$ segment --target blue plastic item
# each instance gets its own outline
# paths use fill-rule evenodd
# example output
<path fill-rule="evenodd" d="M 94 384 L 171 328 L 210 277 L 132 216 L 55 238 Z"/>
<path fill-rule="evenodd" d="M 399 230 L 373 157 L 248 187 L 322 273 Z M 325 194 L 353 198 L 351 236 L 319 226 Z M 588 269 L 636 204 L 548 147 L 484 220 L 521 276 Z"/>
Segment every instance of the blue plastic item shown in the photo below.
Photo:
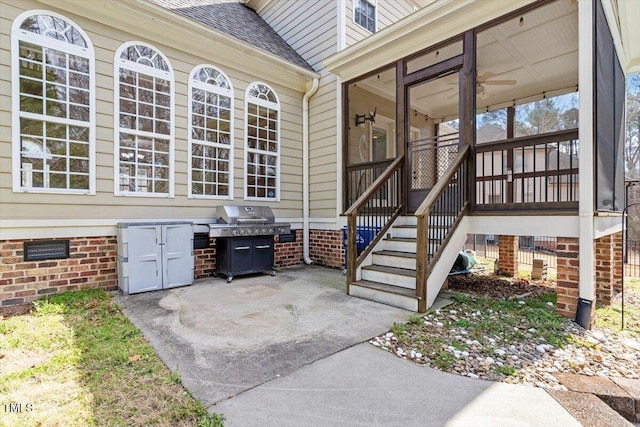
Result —
<path fill-rule="evenodd" d="M 373 239 L 380 229 L 380 227 L 370 226 L 356 226 L 356 248 L 358 252 L 364 250 Z M 345 250 L 344 265 L 344 272 L 346 272 L 347 258 L 347 228 L 346 226 L 342 228 L 343 246 Z"/>

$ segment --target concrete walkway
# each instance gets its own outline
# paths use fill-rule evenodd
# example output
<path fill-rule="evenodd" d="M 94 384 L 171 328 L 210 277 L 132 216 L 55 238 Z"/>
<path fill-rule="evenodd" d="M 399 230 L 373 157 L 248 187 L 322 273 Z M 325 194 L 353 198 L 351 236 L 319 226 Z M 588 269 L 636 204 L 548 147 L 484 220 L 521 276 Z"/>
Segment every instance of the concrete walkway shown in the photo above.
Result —
<path fill-rule="evenodd" d="M 216 405 L 213 410 L 226 416 L 225 426 L 466 426 L 478 427 L 491 426 L 509 427 L 530 426 L 551 426 L 568 427 L 581 425 L 548 394 L 542 389 L 467 378 L 419 366 L 364 343 L 347 349 L 300 369 L 285 377 L 276 379 Z"/>
<path fill-rule="evenodd" d="M 441 372 L 405 361 L 363 342 L 376 335 L 387 331 L 394 322 L 405 322 L 414 313 L 347 296 L 345 292 L 345 280 L 339 271 L 316 267 L 298 267 L 283 270 L 274 277 L 264 275 L 239 277 L 229 284 L 223 279 L 201 280 L 189 287 L 128 296 L 116 295 L 116 301 L 122 305 L 125 313 L 143 333 L 166 364 L 180 374 L 184 386 L 212 411 L 225 414 L 227 426 L 383 426 L 580 426 L 578 422 L 542 389 L 477 380 Z"/>

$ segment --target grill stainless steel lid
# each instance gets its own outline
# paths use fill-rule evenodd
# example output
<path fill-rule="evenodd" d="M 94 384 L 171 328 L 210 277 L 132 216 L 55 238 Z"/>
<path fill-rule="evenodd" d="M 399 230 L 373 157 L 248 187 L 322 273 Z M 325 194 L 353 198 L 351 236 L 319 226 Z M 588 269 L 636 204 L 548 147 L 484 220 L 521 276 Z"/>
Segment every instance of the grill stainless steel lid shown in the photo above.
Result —
<path fill-rule="evenodd" d="M 271 209 L 266 206 L 242 206 L 224 205 L 216 207 L 216 217 L 223 221 L 225 224 L 275 223 L 275 217 Z"/>
<path fill-rule="evenodd" d="M 267 206 L 246 206 L 225 205 L 216 207 L 216 212 L 217 224 L 209 224 L 210 236 L 215 237 L 252 236 L 283 234 L 287 234 L 291 232 L 289 223 L 279 223 L 275 221 L 275 217 L 271 209 Z"/>

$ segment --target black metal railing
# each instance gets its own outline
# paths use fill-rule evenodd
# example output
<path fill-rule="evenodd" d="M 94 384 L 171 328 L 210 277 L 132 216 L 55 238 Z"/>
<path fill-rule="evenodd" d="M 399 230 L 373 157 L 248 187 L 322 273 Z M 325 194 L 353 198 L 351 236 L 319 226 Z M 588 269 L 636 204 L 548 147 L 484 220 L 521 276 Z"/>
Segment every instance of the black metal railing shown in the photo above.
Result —
<path fill-rule="evenodd" d="M 459 152 L 447 170 L 429 193 L 415 213 L 417 220 L 417 248 L 416 295 L 419 300 L 419 312 L 426 312 L 427 294 L 427 278 L 457 226 L 461 220 L 469 204 L 468 189 L 468 161 L 470 149 L 466 144 Z"/>
<path fill-rule="evenodd" d="M 475 166 L 475 204 L 476 210 L 511 210 L 516 209 L 539 210 L 576 210 L 578 206 L 578 182 L 579 145 L 577 128 L 571 130 L 516 138 L 500 142 L 481 144 L 476 147 Z"/>
<path fill-rule="evenodd" d="M 346 177 L 344 203 L 345 208 L 350 207 L 373 183 L 387 168 L 393 161 L 392 159 L 382 161 L 362 163 L 358 164 L 350 165 L 346 167 Z"/>
<path fill-rule="evenodd" d="M 556 241 L 556 237 L 544 236 L 520 236 L 519 240 L 518 263 L 532 266 L 534 259 L 545 259 L 549 268 L 557 268 Z M 464 249 L 473 250 L 476 256 L 491 259 L 498 259 L 499 255 L 498 235 L 476 234 L 468 234 Z"/>
<path fill-rule="evenodd" d="M 345 213 L 347 217 L 347 237 L 346 252 L 347 286 L 356 281 L 356 271 L 366 257 L 403 210 L 404 156 L 400 156 L 389 165 L 354 202 Z"/>

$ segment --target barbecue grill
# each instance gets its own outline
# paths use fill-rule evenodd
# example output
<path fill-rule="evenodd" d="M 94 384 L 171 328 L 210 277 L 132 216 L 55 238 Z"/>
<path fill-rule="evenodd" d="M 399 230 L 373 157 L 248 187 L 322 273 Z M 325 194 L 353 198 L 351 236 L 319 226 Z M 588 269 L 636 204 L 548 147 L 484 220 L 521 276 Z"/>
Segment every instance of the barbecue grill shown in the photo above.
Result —
<path fill-rule="evenodd" d="M 275 275 L 274 260 L 274 235 L 291 233 L 289 223 L 277 223 L 271 208 L 264 206 L 243 206 L 223 205 L 216 208 L 217 223 L 209 224 L 209 235 L 216 238 L 216 266 L 215 275 L 219 274 L 225 276 L 228 282 L 232 282 L 234 276 L 268 271 Z"/>

